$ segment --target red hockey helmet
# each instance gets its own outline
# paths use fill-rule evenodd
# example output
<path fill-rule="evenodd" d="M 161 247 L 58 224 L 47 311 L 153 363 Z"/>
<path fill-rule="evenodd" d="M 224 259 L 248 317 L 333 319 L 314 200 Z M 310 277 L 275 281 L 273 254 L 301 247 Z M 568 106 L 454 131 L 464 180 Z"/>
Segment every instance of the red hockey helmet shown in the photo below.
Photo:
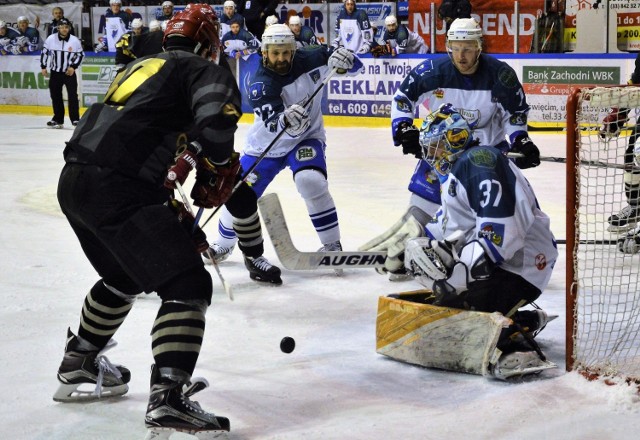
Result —
<path fill-rule="evenodd" d="M 166 46 L 168 40 L 173 36 L 178 36 L 185 37 L 197 44 L 193 52 L 199 53 L 202 47 L 209 48 L 211 52 L 217 52 L 220 45 L 219 32 L 219 22 L 216 14 L 212 7 L 208 4 L 203 3 L 201 4 L 190 4 L 183 10 L 174 15 L 168 22 L 164 33 L 163 46 Z"/>

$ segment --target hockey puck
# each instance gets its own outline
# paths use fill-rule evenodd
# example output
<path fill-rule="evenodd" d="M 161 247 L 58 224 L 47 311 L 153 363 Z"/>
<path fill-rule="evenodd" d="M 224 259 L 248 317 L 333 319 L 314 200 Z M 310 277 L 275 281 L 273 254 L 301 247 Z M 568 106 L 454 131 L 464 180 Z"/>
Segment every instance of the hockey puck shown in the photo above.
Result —
<path fill-rule="evenodd" d="M 286 336 L 281 340 L 280 344 L 280 348 L 282 352 L 286 353 L 290 353 L 294 351 L 295 347 L 295 341 L 293 338 Z"/>

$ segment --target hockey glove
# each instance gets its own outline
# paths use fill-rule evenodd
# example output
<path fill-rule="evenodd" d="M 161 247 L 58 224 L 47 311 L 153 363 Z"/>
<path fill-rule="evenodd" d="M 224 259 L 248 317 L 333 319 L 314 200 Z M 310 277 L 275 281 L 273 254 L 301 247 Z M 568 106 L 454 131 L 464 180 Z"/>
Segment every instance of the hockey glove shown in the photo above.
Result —
<path fill-rule="evenodd" d="M 515 158 L 515 164 L 521 169 L 536 167 L 540 164 L 540 152 L 538 148 L 531 140 L 526 133 L 518 135 L 511 146 L 511 151 L 523 154 L 524 157 Z"/>
<path fill-rule="evenodd" d="M 397 140 L 402 144 L 403 155 L 411 154 L 419 159 L 423 159 L 423 153 L 419 141 L 419 130 L 415 126 L 411 125 L 407 122 L 401 122 L 396 133 Z"/>
<path fill-rule="evenodd" d="M 340 47 L 335 49 L 329 58 L 327 64 L 330 69 L 336 69 L 337 74 L 346 74 L 349 70 L 353 68 L 355 60 L 355 55 L 344 47 Z"/>
<path fill-rule="evenodd" d="M 370 43 L 366 42 L 357 50 L 357 54 L 366 54 L 370 52 L 371 48 L 371 47 Z"/>
<path fill-rule="evenodd" d="M 94 51 L 97 52 L 107 51 L 108 49 L 107 45 L 103 42 L 98 42 L 94 47 Z"/>
<path fill-rule="evenodd" d="M 191 192 L 191 196 L 194 201 L 194 205 L 206 208 L 212 208 L 224 204 L 230 197 L 235 184 L 237 175 L 241 168 L 239 160 L 239 154 L 234 152 L 227 162 L 218 166 L 206 158 L 201 158 L 198 162 L 197 166 L 196 181 Z"/>
<path fill-rule="evenodd" d="M 202 150 L 201 145 L 197 142 L 193 142 L 178 149 L 174 165 L 170 167 L 165 178 L 164 186 L 171 189 L 175 189 L 176 187 L 175 181 L 183 185 L 189 173 L 196 167 L 197 161 L 197 156 Z"/>
<path fill-rule="evenodd" d="M 168 206 L 178 215 L 178 220 L 190 236 L 193 243 L 199 253 L 207 251 L 209 246 L 206 237 L 206 235 L 200 227 L 195 225 L 195 219 L 192 214 L 188 212 L 183 203 L 178 201 L 179 200 L 172 199 Z"/>
<path fill-rule="evenodd" d="M 623 253 L 630 254 L 634 254 L 640 252 L 640 227 L 636 227 L 634 230 L 630 231 L 622 238 L 618 239 L 617 244 L 618 250 Z"/>
<path fill-rule="evenodd" d="M 603 125 L 599 132 L 599 136 L 603 141 L 615 137 L 619 135 L 621 130 L 624 126 L 628 119 L 629 109 L 621 109 L 613 107 L 610 112 L 603 120 Z"/>
<path fill-rule="evenodd" d="M 15 55 L 19 55 L 22 54 L 22 47 L 20 46 L 15 45 L 11 47 L 11 53 Z"/>
<path fill-rule="evenodd" d="M 290 137 L 298 137 L 308 129 L 311 123 L 308 111 L 302 105 L 294 104 L 287 108 L 286 108 L 280 117 L 280 124 Z"/>
<path fill-rule="evenodd" d="M 494 270 L 495 265 L 487 256 L 484 250 L 478 241 L 474 240 L 464 246 L 459 255 L 456 251 L 454 242 L 432 240 L 425 238 L 417 238 L 407 242 L 405 254 L 405 267 L 408 273 L 412 274 L 418 282 L 434 291 L 436 298 L 434 304 L 444 305 L 448 304 L 458 296 L 468 290 L 468 284 L 474 281 L 488 278 Z"/>
<path fill-rule="evenodd" d="M 389 42 L 387 42 L 383 45 L 378 45 L 372 48 L 371 51 L 373 57 L 378 57 L 386 55 L 396 56 L 396 51 L 392 48 Z"/>

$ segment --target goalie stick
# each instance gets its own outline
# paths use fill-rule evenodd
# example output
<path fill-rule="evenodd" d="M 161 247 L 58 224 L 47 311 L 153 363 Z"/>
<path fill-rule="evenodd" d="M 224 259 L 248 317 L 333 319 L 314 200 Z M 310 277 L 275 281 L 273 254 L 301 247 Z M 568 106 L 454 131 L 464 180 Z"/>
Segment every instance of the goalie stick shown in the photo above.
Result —
<path fill-rule="evenodd" d="M 216 261 L 211 253 L 211 249 L 209 247 L 206 251 L 219 278 L 223 287 L 229 298 L 232 302 L 234 299 L 233 293 L 231 287 L 231 286 L 225 279 L 222 274 Z M 194 214 L 191 204 L 184 191 L 181 184 L 176 180 L 175 184 L 178 191 L 183 201 L 185 207 L 189 213 L 193 216 Z M 198 222 L 203 210 L 201 208 L 196 216 L 194 216 L 194 231 L 197 226 Z"/>
<path fill-rule="evenodd" d="M 292 241 L 277 194 L 271 193 L 262 196 L 258 201 L 261 215 L 280 262 L 288 270 L 314 270 L 322 268 L 334 269 L 339 268 L 375 268 L 384 267 L 386 259 L 386 252 L 356 252 L 342 251 L 336 252 L 330 251 L 302 252 L 297 249 Z"/>

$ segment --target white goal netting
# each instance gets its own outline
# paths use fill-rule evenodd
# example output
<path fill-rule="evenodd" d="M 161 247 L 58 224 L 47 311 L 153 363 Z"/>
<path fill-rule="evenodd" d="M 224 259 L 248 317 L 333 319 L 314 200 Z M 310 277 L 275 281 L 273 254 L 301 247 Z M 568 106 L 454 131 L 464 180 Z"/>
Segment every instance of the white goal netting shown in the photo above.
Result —
<path fill-rule="evenodd" d="M 596 375 L 619 376 L 640 381 L 640 253 L 626 254 L 618 250 L 617 240 L 626 234 L 625 227 L 617 223 L 615 228 L 610 225 L 610 216 L 617 214 L 629 204 L 625 191 L 640 184 L 640 170 L 625 161 L 625 154 L 636 129 L 640 113 L 640 87 L 621 86 L 589 88 L 576 91 L 569 99 L 567 109 L 567 298 L 567 368 Z M 599 133 L 603 120 L 615 108 L 628 110 L 627 119 L 618 136 L 602 138 Z"/>

